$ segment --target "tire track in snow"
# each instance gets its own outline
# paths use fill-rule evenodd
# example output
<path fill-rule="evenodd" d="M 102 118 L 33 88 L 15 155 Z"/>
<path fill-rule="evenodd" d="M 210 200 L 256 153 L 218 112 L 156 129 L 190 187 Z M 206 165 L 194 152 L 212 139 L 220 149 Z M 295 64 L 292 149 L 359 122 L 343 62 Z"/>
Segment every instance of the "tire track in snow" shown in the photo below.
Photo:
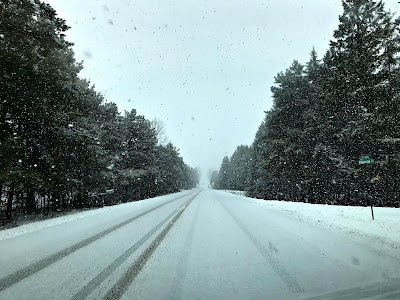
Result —
<path fill-rule="evenodd" d="M 200 191 L 165 219 L 161 222 L 151 231 L 155 231 L 158 229 L 169 219 L 178 211 L 178 212 L 175 216 L 154 240 L 134 262 L 128 269 L 124 274 L 118 281 L 106 294 L 103 298 L 105 300 L 116 300 L 121 298 L 128 288 L 133 281 L 143 268 L 151 256 L 168 233 L 175 223 L 194 199 L 199 195 L 201 191 Z M 83 298 L 72 298 L 74 300 L 81 299 Z M 97 287 L 101 282 L 97 282 Z M 114 267 L 114 271 L 115 269 L 120 265 Z"/>
<path fill-rule="evenodd" d="M 330 255 L 324 251 L 325 249 L 321 247 L 319 243 L 313 243 L 313 241 L 308 239 L 294 231 L 290 231 L 285 228 L 280 227 L 280 230 L 285 232 L 288 234 L 292 235 L 301 242 L 302 242 L 305 247 L 307 247 L 314 252 L 318 252 L 319 255 L 330 262 L 343 267 L 347 267 L 356 268 L 353 264 L 349 265 L 348 262 L 340 260 Z M 313 224 L 308 222 L 301 218 L 297 218 L 302 222 L 307 222 L 305 223 L 310 224 L 313 226 L 316 226 Z M 236 197 L 235 197 L 235 201 L 241 201 Z M 273 212 L 276 213 L 276 211 Z M 285 217 L 287 217 L 286 214 Z"/>
<path fill-rule="evenodd" d="M 187 272 L 188 266 L 188 262 L 189 258 L 192 248 L 194 232 L 196 227 L 196 222 L 198 218 L 200 207 L 201 202 L 199 200 L 193 217 L 191 221 L 189 232 L 187 233 L 184 245 L 184 252 L 180 258 L 174 278 L 168 293 L 165 299 L 181 299 L 182 289 L 182 284 L 185 278 Z"/>
<path fill-rule="evenodd" d="M 193 192 L 173 199 L 169 201 L 157 206 L 150 209 L 138 215 L 111 227 L 101 232 L 83 240 L 40 260 L 5 277 L 0 279 L 0 292 L 10 287 L 24 279 L 38 272 L 55 263 L 65 257 L 88 245 L 109 234 L 124 226 L 149 213 L 157 209 L 181 198 L 186 197 L 190 195 L 195 192 Z"/>
<path fill-rule="evenodd" d="M 243 232 L 246 234 L 263 257 L 267 260 L 274 271 L 280 278 L 285 284 L 291 292 L 298 293 L 304 292 L 304 288 L 297 282 L 296 278 L 289 273 L 286 269 L 279 261 L 272 251 L 265 246 L 256 238 L 252 234 L 234 214 L 232 214 L 230 210 L 220 201 L 218 201 L 220 204 L 234 220 Z"/>

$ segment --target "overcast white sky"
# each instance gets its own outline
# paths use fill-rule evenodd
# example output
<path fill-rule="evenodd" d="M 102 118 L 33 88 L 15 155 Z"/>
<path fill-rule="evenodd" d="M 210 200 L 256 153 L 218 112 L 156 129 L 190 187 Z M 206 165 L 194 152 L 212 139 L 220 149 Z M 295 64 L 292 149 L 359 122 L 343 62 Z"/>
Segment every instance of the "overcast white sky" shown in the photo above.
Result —
<path fill-rule="evenodd" d="M 150 120 L 156 117 L 164 122 L 169 138 L 179 149 L 185 161 L 193 167 L 200 166 L 205 172 L 209 168 L 218 168 L 224 155 L 231 155 L 238 145 L 251 143 L 266 111 L 272 107 L 270 88 L 273 84 L 273 77 L 280 71 L 284 71 L 295 58 L 303 63 L 308 60 L 311 49 L 315 47 L 320 57 L 325 53 L 341 12 L 341 0 L 228 0 L 224 1 L 200 0 L 196 1 L 184 0 L 111 0 L 47 0 L 71 28 L 67 35 L 68 40 L 75 43 L 74 48 L 78 62 L 84 60 L 84 69 L 80 76 L 90 79 L 98 91 L 104 93 L 109 101 L 117 103 L 120 111 L 135 109 Z M 386 0 L 387 6 L 394 12 L 400 8 L 397 0 Z"/>

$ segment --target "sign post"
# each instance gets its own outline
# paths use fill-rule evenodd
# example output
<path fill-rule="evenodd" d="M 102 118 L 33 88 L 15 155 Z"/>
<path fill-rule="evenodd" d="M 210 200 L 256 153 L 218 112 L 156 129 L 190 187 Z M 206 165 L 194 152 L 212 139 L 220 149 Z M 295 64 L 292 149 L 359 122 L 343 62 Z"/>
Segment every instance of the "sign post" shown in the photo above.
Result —
<path fill-rule="evenodd" d="M 378 175 L 371 178 L 371 183 L 374 183 L 379 181 L 380 179 L 381 181 L 381 177 Z M 372 218 L 374 221 L 374 215 L 373 210 L 372 199 L 371 202 L 371 208 Z"/>
<path fill-rule="evenodd" d="M 375 162 L 375 160 L 371 158 L 370 154 L 365 156 L 361 156 L 358 163 L 359 165 L 368 164 L 374 164 Z M 370 202 L 372 217 L 373 221 L 374 219 L 373 204 L 373 200 L 371 196 Z M 371 182 L 372 183 L 376 182 L 377 181 L 381 180 L 381 178 L 378 174 L 377 176 L 372 177 Z"/>

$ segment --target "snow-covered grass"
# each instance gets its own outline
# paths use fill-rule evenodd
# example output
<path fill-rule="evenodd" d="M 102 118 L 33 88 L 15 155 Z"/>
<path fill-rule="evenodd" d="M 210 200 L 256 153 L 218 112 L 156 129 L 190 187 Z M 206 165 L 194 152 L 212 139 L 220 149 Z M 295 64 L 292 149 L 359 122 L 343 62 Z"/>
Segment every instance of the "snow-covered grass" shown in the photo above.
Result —
<path fill-rule="evenodd" d="M 359 238 L 370 240 L 387 247 L 400 250 L 400 208 L 374 207 L 374 212 L 375 220 L 372 219 L 370 207 L 338 206 L 334 205 L 312 204 L 297 202 L 292 202 L 256 199 L 242 196 L 235 196 L 242 200 L 250 202 L 263 208 L 293 217 L 305 222 L 311 223 L 316 226 L 320 226 L 336 232 L 339 232 Z"/>

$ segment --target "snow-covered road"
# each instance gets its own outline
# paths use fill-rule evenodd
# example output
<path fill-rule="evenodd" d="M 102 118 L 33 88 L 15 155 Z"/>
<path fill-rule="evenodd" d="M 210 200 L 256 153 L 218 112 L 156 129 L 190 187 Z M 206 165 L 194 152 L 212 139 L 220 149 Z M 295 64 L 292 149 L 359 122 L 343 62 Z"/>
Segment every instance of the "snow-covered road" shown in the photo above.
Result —
<path fill-rule="evenodd" d="M 0 241 L 0 299 L 221 299 L 302 299 L 321 296 L 321 299 L 356 299 L 365 296 L 400 299 L 400 241 L 391 240 L 383 247 L 364 235 L 352 235 L 345 231 L 336 230 L 336 226 L 321 226 L 317 223 L 290 213 L 290 209 L 280 210 L 264 201 L 234 195 L 221 191 L 205 190 L 194 190 L 98 210 L 79 217 L 73 217 L 44 226 L 29 225 L 22 231 L 5 233 Z"/>

